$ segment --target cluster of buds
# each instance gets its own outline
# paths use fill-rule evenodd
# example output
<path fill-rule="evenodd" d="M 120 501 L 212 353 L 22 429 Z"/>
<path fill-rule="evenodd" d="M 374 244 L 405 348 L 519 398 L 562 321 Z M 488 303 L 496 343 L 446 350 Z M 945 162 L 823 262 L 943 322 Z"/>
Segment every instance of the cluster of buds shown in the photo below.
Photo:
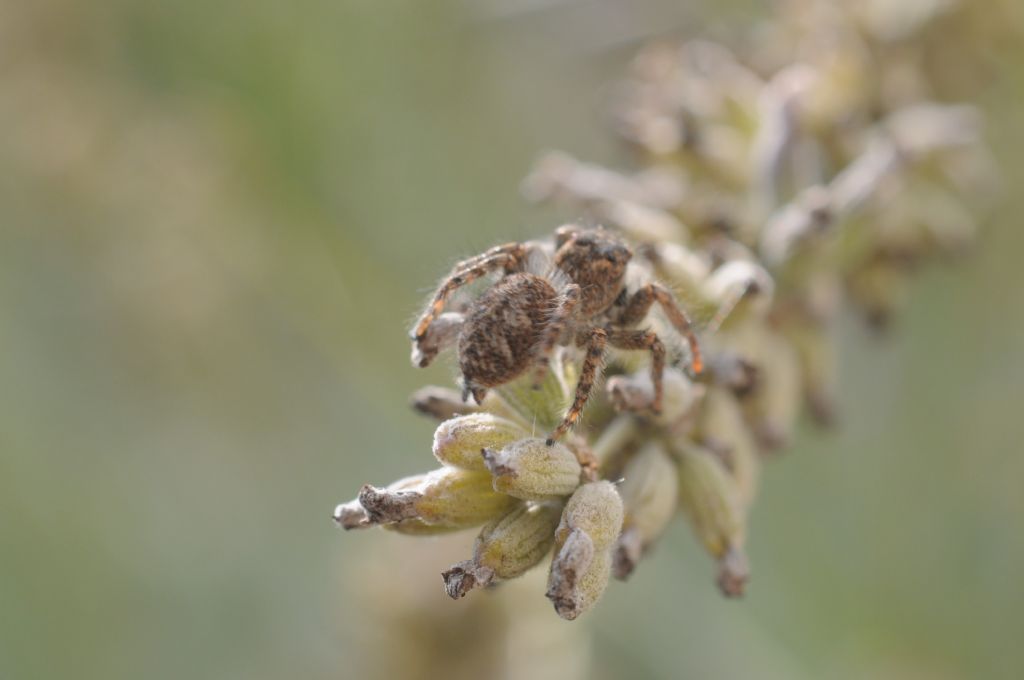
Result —
<path fill-rule="evenodd" d="M 663 407 L 657 415 L 648 410 L 653 389 L 648 368 L 634 356 L 611 357 L 604 391 L 593 399 L 583 422 L 563 442 L 550 445 L 535 433 L 549 431 L 564 414 L 576 378 L 577 358 L 567 348 L 555 357 L 545 383 L 534 390 L 528 377 L 491 391 L 481 404 L 467 404 L 456 391 L 432 386 L 413 395 L 414 408 L 440 420 L 432 448 L 440 469 L 381 488 L 365 485 L 356 500 L 337 507 L 334 519 L 346 529 L 374 526 L 421 536 L 482 526 L 471 557 L 443 574 L 445 590 L 453 598 L 521 575 L 550 557 L 547 595 L 559 615 L 572 620 L 594 605 L 613 576 L 626 580 L 678 512 L 686 517 L 703 547 L 718 563 L 718 585 L 726 596 L 741 596 L 750 573 L 744 547 L 748 515 L 757 491 L 761 458 L 789 443 L 804 407 L 820 425 L 832 423 L 836 408 L 836 323 L 844 302 L 879 326 L 900 308 L 912 267 L 925 258 L 959 253 L 972 243 L 978 215 L 996 182 L 994 166 L 981 140 L 979 113 L 971 106 L 940 103 L 915 49 L 928 30 L 955 2 L 925 2 L 887 19 L 857 3 L 799 1 L 755 34 L 743 53 L 706 41 L 653 46 L 636 57 L 631 77 L 618 90 L 614 128 L 637 157 L 641 169 L 622 173 L 554 152 L 544 157 L 523 184 L 528 199 L 566 205 L 575 215 L 618 231 L 634 245 L 643 266 L 673 291 L 699 323 L 705 369 L 696 379 L 671 360 L 665 370 Z M 670 326 L 654 316 L 649 321 L 663 338 L 671 336 Z"/>

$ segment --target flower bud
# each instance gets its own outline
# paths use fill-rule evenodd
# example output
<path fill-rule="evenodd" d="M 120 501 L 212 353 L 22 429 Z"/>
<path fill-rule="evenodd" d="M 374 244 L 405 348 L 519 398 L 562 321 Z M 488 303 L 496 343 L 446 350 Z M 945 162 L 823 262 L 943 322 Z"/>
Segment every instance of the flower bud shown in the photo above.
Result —
<path fill-rule="evenodd" d="M 804 396 L 812 416 L 819 425 L 826 426 L 833 424 L 836 416 L 836 397 L 838 381 L 837 370 L 836 344 L 827 327 L 795 319 L 784 328 L 786 336 L 794 346 L 800 362 Z"/>
<path fill-rule="evenodd" d="M 771 304 L 774 290 L 774 281 L 766 270 L 756 263 L 746 260 L 733 260 L 718 267 L 705 283 L 708 296 L 718 304 L 719 309 L 710 326 L 717 328 L 729 321 L 738 321 L 748 317 L 761 318 L 767 312 Z"/>
<path fill-rule="evenodd" d="M 770 450 L 781 448 L 789 442 L 802 406 L 802 380 L 797 354 L 791 345 L 777 333 L 764 333 L 758 353 L 758 383 L 753 395 L 747 402 L 749 420 L 754 423 L 754 432 L 760 444 Z"/>
<path fill-rule="evenodd" d="M 455 529 L 476 526 L 503 514 L 516 504 L 515 500 L 492 489 L 489 474 L 452 468 L 442 468 L 423 476 L 410 486 L 405 479 L 386 489 L 366 485 L 360 490 L 359 499 L 371 522 L 378 524 L 401 522 L 405 520 L 418 520 L 424 524 Z M 407 525 L 413 532 L 416 525 Z"/>
<path fill-rule="evenodd" d="M 336 506 L 333 515 L 334 521 L 345 530 L 368 527 L 372 525 L 365 510 L 356 499 L 347 503 L 343 503 Z"/>
<path fill-rule="evenodd" d="M 606 550 L 615 540 L 621 531 L 624 513 L 622 500 L 614 485 L 606 480 L 581 485 L 568 500 L 557 531 L 556 540 L 560 545 L 572 531 L 579 530 L 585 533 L 597 551 Z"/>
<path fill-rule="evenodd" d="M 629 461 L 622 472 L 623 481 L 617 487 L 625 509 L 622 533 L 616 541 L 613 567 L 617 578 L 624 579 L 633 571 L 641 555 L 662 533 L 674 514 L 677 504 L 678 475 L 673 462 L 660 444 L 656 442 L 650 442 Z"/>
<path fill-rule="evenodd" d="M 482 412 L 456 417 L 441 423 L 435 431 L 433 445 L 433 452 L 436 459 L 443 464 L 469 470 L 486 471 L 486 467 L 479 451 L 485 447 L 500 448 L 528 436 L 527 432 L 516 423 L 489 413 Z"/>
<path fill-rule="evenodd" d="M 663 372 L 663 397 L 661 413 L 651 414 L 649 410 L 654 398 L 654 389 L 649 371 L 643 371 L 627 376 L 615 376 L 609 379 L 606 387 L 610 400 L 618 411 L 641 413 L 645 415 L 653 422 L 660 425 L 671 425 L 687 414 L 703 393 L 703 385 L 696 385 L 679 370 L 670 368 Z"/>
<path fill-rule="evenodd" d="M 465 318 L 462 314 L 454 312 L 446 312 L 438 316 L 427 329 L 425 336 L 418 341 L 413 342 L 411 354 L 411 361 L 414 366 L 422 368 L 428 366 L 442 349 L 454 343 L 463 324 Z"/>
<path fill-rule="evenodd" d="M 548 371 L 539 385 L 534 384 L 535 377 L 530 370 L 522 377 L 500 386 L 493 390 L 523 421 L 529 423 L 542 430 L 552 430 L 561 420 L 570 402 L 570 373 L 572 369 L 562 359 L 560 352 L 555 352 L 550 359 Z"/>
<path fill-rule="evenodd" d="M 743 400 L 746 418 L 751 425 L 759 444 L 767 449 L 776 449 L 788 443 L 802 404 L 800 366 L 795 349 L 782 335 L 760 323 L 746 322 L 724 334 L 721 339 L 729 350 L 736 352 L 750 361 L 756 373 L 753 387 Z"/>
<path fill-rule="evenodd" d="M 724 557 L 730 548 L 743 545 L 745 538 L 745 521 L 743 506 L 738 487 L 718 457 L 705 449 L 695 446 L 689 446 L 679 451 L 679 498 L 681 507 L 687 515 L 697 536 L 711 555 L 717 559 Z"/>
<path fill-rule="evenodd" d="M 575 454 L 563 444 L 555 443 L 549 446 L 543 439 L 527 438 L 515 442 L 499 450 L 483 449 L 482 458 L 487 468 L 493 476 L 493 489 L 498 492 L 526 500 L 547 500 L 569 495 L 579 486 L 582 469 Z"/>
<path fill-rule="evenodd" d="M 720 387 L 711 387 L 704 400 L 698 429 L 704 446 L 721 458 L 734 479 L 744 506 L 748 508 L 755 498 L 760 474 L 760 460 L 755 439 L 744 418 L 742 408 L 736 397 L 729 391 Z"/>
<path fill-rule="evenodd" d="M 749 579 L 749 565 L 747 557 L 741 546 L 732 546 L 719 561 L 719 570 L 717 582 L 722 593 L 728 597 L 739 597 L 743 595 L 746 584 Z"/>
<path fill-rule="evenodd" d="M 554 535 L 561 513 L 561 504 L 527 504 L 523 503 L 506 515 L 493 521 L 484 527 L 476 540 L 473 559 L 455 565 L 443 574 L 446 591 L 453 599 L 460 598 L 473 588 L 488 585 L 496 579 L 507 580 L 520 576 L 536 565 L 549 553 L 554 542 Z"/>
<path fill-rule="evenodd" d="M 560 545 L 552 562 L 546 596 L 551 600 L 558 615 L 567 620 L 573 620 L 590 609 L 600 598 L 609 582 L 612 558 L 609 550 L 595 550 L 593 543 L 582 530 L 574 529 Z"/>

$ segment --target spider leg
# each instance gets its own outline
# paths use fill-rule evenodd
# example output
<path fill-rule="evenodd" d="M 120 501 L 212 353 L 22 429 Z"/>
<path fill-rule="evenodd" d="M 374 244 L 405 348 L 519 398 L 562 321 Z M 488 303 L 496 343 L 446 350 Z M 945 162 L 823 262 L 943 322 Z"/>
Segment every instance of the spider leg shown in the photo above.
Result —
<path fill-rule="evenodd" d="M 570 322 L 579 304 L 582 292 L 577 284 L 569 284 L 559 299 L 550 319 L 544 328 L 540 340 L 534 349 L 536 365 L 533 381 L 534 388 L 539 387 L 548 371 L 551 353 Z"/>
<path fill-rule="evenodd" d="M 642 330 L 630 330 L 614 329 L 609 331 L 608 342 L 614 347 L 627 350 L 648 350 L 651 354 L 651 378 L 654 394 L 650 409 L 656 414 L 661 411 L 663 395 L 663 379 L 665 363 L 665 347 L 655 332 Z"/>
<path fill-rule="evenodd" d="M 703 363 L 698 342 L 692 328 L 690 320 L 678 304 L 674 296 L 663 285 L 656 283 L 650 283 L 638 290 L 627 302 L 625 308 L 619 316 L 618 323 L 625 326 L 631 326 L 643 320 L 652 306 L 656 302 L 660 305 L 673 327 L 686 338 L 690 348 L 692 359 L 692 366 L 695 373 L 700 374 L 703 369 Z"/>
<path fill-rule="evenodd" d="M 608 333 L 604 328 L 597 327 L 589 330 L 586 342 L 586 355 L 577 384 L 573 403 L 562 421 L 547 439 L 547 444 L 551 445 L 569 431 L 579 418 L 585 405 L 591 394 L 597 376 L 604 363 L 604 351 L 607 343 Z"/>
<path fill-rule="evenodd" d="M 453 274 L 473 266 L 484 260 L 497 256 L 506 255 L 511 255 L 518 261 L 525 257 L 527 248 L 525 244 L 517 242 L 511 242 L 505 244 L 493 247 L 481 254 L 468 258 L 457 263 L 452 270 Z"/>
<path fill-rule="evenodd" d="M 477 258 L 471 258 L 469 265 L 454 270 L 450 276 L 445 279 L 435 294 L 430 304 L 415 326 L 412 332 L 412 339 L 418 343 L 424 339 L 430 325 L 441 313 L 449 296 L 456 290 L 500 268 L 511 269 L 517 269 L 522 258 L 515 252 L 500 252 L 493 255 L 482 255 Z"/>

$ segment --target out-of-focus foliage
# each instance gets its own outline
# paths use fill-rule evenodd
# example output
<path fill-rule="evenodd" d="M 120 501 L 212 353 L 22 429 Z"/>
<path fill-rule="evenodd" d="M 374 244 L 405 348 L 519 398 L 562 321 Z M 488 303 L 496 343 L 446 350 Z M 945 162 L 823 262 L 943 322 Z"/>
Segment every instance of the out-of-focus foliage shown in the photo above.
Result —
<path fill-rule="evenodd" d="M 558 146 L 601 161 L 618 158 L 603 138 L 601 86 L 620 74 L 636 40 L 677 25 L 687 36 L 751 20 L 739 5 L 593 2 L 204 2 L 7 0 L 0 4 L 0 622 L 0 677 L 346 677 L 361 652 L 372 608 L 350 590 L 372 571 L 408 568 L 401 557 L 365 559 L 380 539 L 365 534 L 340 541 L 327 515 L 333 502 L 365 478 L 395 478 L 425 457 L 432 425 L 400 410 L 409 392 L 428 377 L 408 367 L 406 329 L 429 281 L 451 261 L 497 241 L 529 237 L 551 224 L 550 216 L 521 204 L 515 188 L 538 150 Z M 1024 505 L 1019 396 L 1024 379 L 1024 313 L 1014 297 L 1022 279 L 1021 195 L 1013 190 L 1024 178 L 1024 140 L 1019 122 L 1024 57 L 993 18 L 1013 4 L 977 1 L 960 26 L 981 36 L 942 51 L 953 75 L 961 52 L 980 52 L 982 69 L 951 80 L 980 92 L 990 118 L 989 136 L 1012 191 L 975 254 L 954 271 L 928 272 L 894 337 L 879 342 L 850 327 L 840 436 L 801 436 L 789 462 L 767 469 L 750 550 L 758 555 L 757 586 L 742 603 L 724 602 L 707 587 L 711 570 L 686 539 L 670 536 L 628 590 L 613 586 L 593 618 L 595 667 L 607 677 L 1015 677 L 1024 663 L 1018 641 L 1024 602 Z"/>

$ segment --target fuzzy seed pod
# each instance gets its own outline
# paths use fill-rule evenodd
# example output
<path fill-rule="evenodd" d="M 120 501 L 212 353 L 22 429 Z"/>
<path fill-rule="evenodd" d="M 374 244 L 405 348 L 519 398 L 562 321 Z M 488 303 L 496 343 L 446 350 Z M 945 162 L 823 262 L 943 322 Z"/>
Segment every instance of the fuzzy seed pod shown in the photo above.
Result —
<path fill-rule="evenodd" d="M 484 472 L 487 468 L 480 454 L 481 449 L 488 447 L 498 449 L 528 436 L 528 432 L 512 421 L 487 413 L 475 413 L 450 419 L 440 424 L 434 433 L 433 452 L 436 459 L 443 464 L 465 469 Z"/>
<path fill-rule="evenodd" d="M 579 486 L 582 469 L 576 455 L 562 443 L 547 445 L 544 439 L 526 438 L 515 442 L 499 450 L 482 449 L 482 459 L 493 478 L 493 489 L 498 492 L 526 500 L 547 500 L 568 496 Z"/>
<path fill-rule="evenodd" d="M 623 480 L 617 489 L 624 505 L 624 520 L 622 533 L 616 541 L 613 568 L 617 578 L 625 579 L 635 568 L 640 557 L 663 532 L 671 519 L 677 506 L 678 474 L 675 465 L 659 442 L 653 441 L 642 448 L 627 464 L 622 473 Z"/>
<path fill-rule="evenodd" d="M 424 524 L 455 529 L 476 526 L 505 513 L 515 505 L 516 500 L 493 491 L 489 473 L 468 471 L 455 468 L 442 468 L 423 476 L 412 483 L 403 480 L 383 490 L 366 484 L 360 491 L 359 502 L 366 511 L 370 521 L 375 524 L 387 524 L 417 519 Z"/>
<path fill-rule="evenodd" d="M 711 555 L 717 559 L 723 558 L 731 547 L 743 545 L 745 538 L 745 520 L 743 506 L 738 487 L 718 457 L 702 447 L 688 446 L 679 450 L 679 498 L 681 507 L 688 517 L 697 536 Z"/>
<path fill-rule="evenodd" d="M 509 580 L 520 576 L 539 563 L 551 550 L 554 540 L 554 532 L 561 516 L 561 505 L 556 503 L 528 504 L 524 503 L 499 519 L 494 520 L 483 528 L 475 543 L 473 559 L 455 565 L 443 574 L 446 591 L 453 599 L 461 598 L 471 589 L 488 585 L 496 580 Z"/>
<path fill-rule="evenodd" d="M 583 531 L 598 551 L 606 550 L 615 540 L 621 531 L 624 513 L 622 500 L 614 485 L 607 481 L 599 481 L 582 485 L 575 491 L 566 504 L 557 532 L 556 539 L 557 543 L 562 543 L 573 530 Z"/>

